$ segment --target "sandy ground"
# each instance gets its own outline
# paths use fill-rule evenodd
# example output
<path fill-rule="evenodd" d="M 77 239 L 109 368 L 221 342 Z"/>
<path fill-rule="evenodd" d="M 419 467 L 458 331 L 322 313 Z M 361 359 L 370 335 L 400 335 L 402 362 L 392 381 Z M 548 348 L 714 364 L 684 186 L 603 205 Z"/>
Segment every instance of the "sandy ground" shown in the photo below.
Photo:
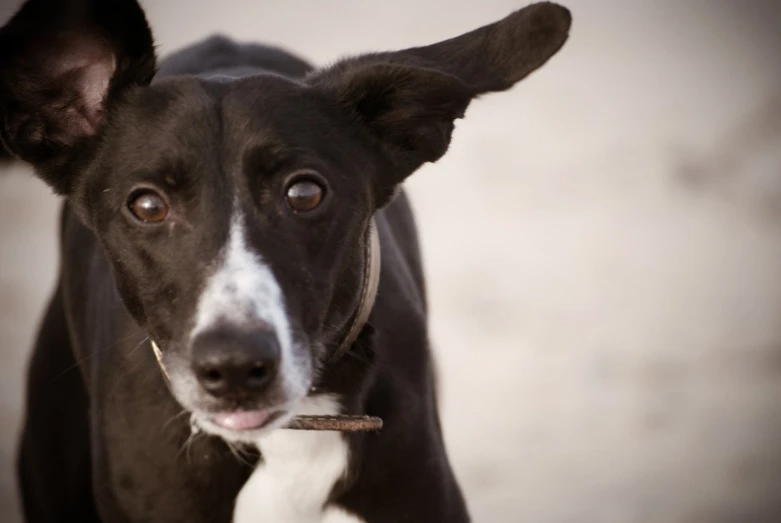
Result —
<path fill-rule="evenodd" d="M 575 14 L 572 38 L 558 57 L 511 92 L 489 96 L 473 104 L 457 129 L 450 154 L 438 164 L 424 167 L 408 184 L 419 220 L 431 292 L 433 336 L 443 379 L 442 411 L 449 450 L 477 522 L 602 523 L 744 523 L 781 521 L 781 179 L 781 39 L 776 33 L 780 9 L 771 2 L 615 2 L 565 1 Z M 145 4 L 163 54 L 217 29 L 237 37 L 282 43 L 321 65 L 343 54 L 430 43 L 503 17 L 524 2 L 506 0 L 454 1 L 192 1 L 147 0 Z M 18 520 L 12 471 L 25 367 L 34 330 L 57 266 L 53 232 L 58 202 L 22 167 L 0 177 L 0 512 L 8 523 Z M 6 1 L 0 19 L 11 14 Z"/>

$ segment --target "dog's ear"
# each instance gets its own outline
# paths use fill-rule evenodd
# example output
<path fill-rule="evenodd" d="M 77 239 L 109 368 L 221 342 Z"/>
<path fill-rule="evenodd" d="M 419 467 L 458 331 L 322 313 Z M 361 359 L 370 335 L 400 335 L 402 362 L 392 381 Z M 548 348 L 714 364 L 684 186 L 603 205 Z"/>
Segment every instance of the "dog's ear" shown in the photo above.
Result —
<path fill-rule="evenodd" d="M 368 126 L 380 147 L 387 152 L 392 171 L 409 174 L 424 162 L 437 160 L 447 149 L 454 126 L 454 121 L 462 116 L 473 96 L 469 86 L 455 76 L 434 69 L 393 63 L 371 57 L 362 57 L 341 63 L 318 77 L 314 82 L 334 94 L 342 106 L 361 124 Z M 387 187 L 392 191 L 398 182 L 392 179 Z"/>
<path fill-rule="evenodd" d="M 344 60 L 327 69 L 314 73 L 308 80 L 310 84 L 331 94 L 359 121 L 366 125 L 386 153 L 393 172 L 381 185 L 392 190 L 389 194 L 380 196 L 380 204 L 400 182 L 424 163 L 436 161 L 447 151 L 456 119 L 461 118 L 471 100 L 484 93 L 506 90 L 541 66 L 561 48 L 567 39 L 571 22 L 570 10 L 553 3 L 543 1 L 521 9 L 502 20 L 454 38 L 431 45 L 392 52 L 370 54 Z"/>
<path fill-rule="evenodd" d="M 67 193 L 70 186 L 68 162 L 92 144 L 114 99 L 130 86 L 148 84 L 155 74 L 156 66 L 152 35 L 142 10 L 135 0 L 28 0 L 0 31 L 0 148 L 36 167 L 38 174 L 61 195 Z"/>

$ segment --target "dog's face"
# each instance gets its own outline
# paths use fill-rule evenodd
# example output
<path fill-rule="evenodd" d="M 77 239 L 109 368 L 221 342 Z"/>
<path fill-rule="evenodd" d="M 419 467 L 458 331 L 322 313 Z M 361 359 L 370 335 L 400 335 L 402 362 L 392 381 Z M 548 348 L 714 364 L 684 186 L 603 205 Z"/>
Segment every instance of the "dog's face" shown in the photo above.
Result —
<path fill-rule="evenodd" d="M 102 243 L 126 308 L 159 346 L 175 397 L 208 430 L 229 439 L 249 439 L 288 420 L 324 368 L 324 362 L 359 305 L 363 273 L 365 232 L 374 213 L 391 200 L 399 184 L 423 163 L 438 160 L 448 148 L 454 124 L 477 94 L 506 89 L 541 65 L 563 45 L 569 26 L 569 12 L 553 4 L 534 4 L 497 23 L 437 45 L 350 59 L 297 80 L 265 73 L 239 79 L 181 77 L 150 84 L 156 66 L 151 35 L 138 4 L 131 0 L 117 2 L 32 0 L 0 32 L 0 135 L 7 150 L 34 165 L 39 175 L 68 200 Z"/>
<path fill-rule="evenodd" d="M 161 349 L 173 391 L 183 406 L 200 415 L 199 424 L 209 430 L 217 419 L 228 427 L 244 424 L 241 418 L 222 415 L 235 409 L 272 414 L 274 424 L 283 423 L 308 391 L 327 354 L 327 347 L 343 329 L 355 308 L 362 277 L 364 233 L 375 207 L 378 154 L 344 114 L 339 105 L 311 87 L 278 76 L 262 75 L 239 80 L 174 79 L 126 92 L 103 132 L 104 141 L 80 181 L 78 201 L 103 242 L 125 304 Z"/>

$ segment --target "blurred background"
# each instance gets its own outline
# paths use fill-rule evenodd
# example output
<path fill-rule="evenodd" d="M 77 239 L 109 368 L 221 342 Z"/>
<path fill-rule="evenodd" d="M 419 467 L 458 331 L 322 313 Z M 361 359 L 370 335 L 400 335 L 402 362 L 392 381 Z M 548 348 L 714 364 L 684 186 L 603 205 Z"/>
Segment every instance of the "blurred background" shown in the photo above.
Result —
<path fill-rule="evenodd" d="M 437 164 L 424 166 L 407 184 L 419 222 L 431 297 L 432 337 L 441 374 L 442 414 L 449 453 L 477 523 L 771 523 L 781 521 L 781 30 L 781 3 L 774 1 L 651 1 L 560 0 L 574 12 L 572 36 L 559 55 L 512 90 L 478 99 L 458 124 L 449 154 Z M 500 19 L 527 2 L 516 0 L 393 0 L 293 0 L 145 0 L 145 6 L 162 55 L 214 32 L 280 44 L 322 66 L 345 54 L 433 43 Z M 13 469 L 24 376 L 32 340 L 57 269 L 55 234 L 58 200 L 23 166 L 13 166 L 0 177 L 0 514 L 6 523 L 19 521 Z M 20 2 L 0 1 L 0 23 L 5 21 Z"/>

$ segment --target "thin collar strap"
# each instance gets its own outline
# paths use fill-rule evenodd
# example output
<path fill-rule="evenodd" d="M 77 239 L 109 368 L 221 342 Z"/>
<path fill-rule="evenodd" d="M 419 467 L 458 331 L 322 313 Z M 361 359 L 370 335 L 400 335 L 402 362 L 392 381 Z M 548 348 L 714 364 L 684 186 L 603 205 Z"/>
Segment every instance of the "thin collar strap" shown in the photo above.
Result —
<path fill-rule="evenodd" d="M 333 362 L 341 358 L 350 348 L 367 322 L 374 305 L 379 284 L 381 264 L 381 254 L 380 241 L 374 216 L 372 217 L 365 238 L 365 262 L 360 301 L 357 311 L 353 317 L 346 335 L 329 359 Z"/>

